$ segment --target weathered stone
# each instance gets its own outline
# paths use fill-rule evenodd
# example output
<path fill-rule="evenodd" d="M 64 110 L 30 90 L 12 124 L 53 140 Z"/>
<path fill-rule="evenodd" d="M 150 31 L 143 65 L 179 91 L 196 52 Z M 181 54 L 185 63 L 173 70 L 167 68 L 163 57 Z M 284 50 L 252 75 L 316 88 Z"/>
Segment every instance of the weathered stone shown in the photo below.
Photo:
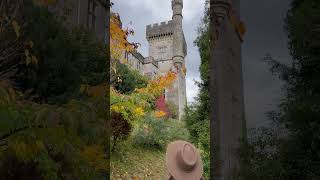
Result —
<path fill-rule="evenodd" d="M 149 43 L 149 56 L 154 58 L 157 63 L 161 74 L 165 74 L 169 71 L 177 71 L 177 77 L 172 86 L 167 88 L 165 94 L 166 100 L 172 102 L 176 105 L 178 109 L 179 118 L 180 120 L 184 112 L 184 108 L 186 104 L 186 83 L 185 76 L 182 71 L 182 67 L 185 66 L 185 57 L 187 54 L 187 48 L 185 39 L 182 27 L 182 18 L 183 0 L 172 0 L 172 7 L 173 13 L 172 20 L 165 22 L 158 23 L 151 25 L 146 25 L 146 37 Z"/>
<path fill-rule="evenodd" d="M 236 153 L 239 146 L 239 142 L 241 138 L 245 137 L 246 131 L 244 109 L 243 86 L 242 71 L 241 48 L 242 41 L 239 37 L 233 25 L 229 20 L 230 11 L 232 10 L 239 14 L 239 0 L 230 1 L 228 0 L 213 0 L 212 7 L 219 23 L 213 25 L 220 30 L 215 46 L 212 50 L 211 61 L 213 69 L 211 77 L 213 77 L 210 82 L 213 96 L 214 112 L 211 124 L 211 131 L 212 129 L 211 139 L 213 140 L 211 145 L 213 150 L 212 155 L 212 164 L 213 179 L 232 180 L 234 175 L 238 171 L 240 166 L 238 157 Z"/>

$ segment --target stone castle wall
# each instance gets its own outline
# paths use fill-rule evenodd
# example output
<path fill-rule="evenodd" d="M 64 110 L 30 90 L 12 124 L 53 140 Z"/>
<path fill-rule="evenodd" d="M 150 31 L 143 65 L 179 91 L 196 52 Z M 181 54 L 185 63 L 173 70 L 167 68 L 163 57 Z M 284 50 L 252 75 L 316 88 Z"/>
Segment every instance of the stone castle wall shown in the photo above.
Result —
<path fill-rule="evenodd" d="M 146 37 L 148 41 L 149 45 L 149 56 L 153 57 L 158 64 L 160 73 L 163 75 L 172 70 L 173 71 L 178 72 L 177 77 L 173 84 L 170 87 L 166 88 L 165 95 L 167 101 L 170 101 L 176 105 L 179 110 L 179 120 L 184 112 L 184 108 L 186 104 L 186 84 L 185 75 L 181 71 L 181 67 L 185 64 L 184 58 L 187 52 L 186 45 L 182 28 L 182 24 L 173 20 L 168 21 L 146 26 Z M 174 57 L 177 57 L 175 50 L 178 50 L 183 55 L 179 57 L 180 69 L 177 69 L 176 64 Z"/>
<path fill-rule="evenodd" d="M 173 43 L 173 37 L 171 36 L 165 36 L 163 37 L 150 40 L 149 41 L 149 56 L 151 56 L 160 61 L 161 60 L 167 60 L 172 59 L 173 53 L 172 47 Z"/>

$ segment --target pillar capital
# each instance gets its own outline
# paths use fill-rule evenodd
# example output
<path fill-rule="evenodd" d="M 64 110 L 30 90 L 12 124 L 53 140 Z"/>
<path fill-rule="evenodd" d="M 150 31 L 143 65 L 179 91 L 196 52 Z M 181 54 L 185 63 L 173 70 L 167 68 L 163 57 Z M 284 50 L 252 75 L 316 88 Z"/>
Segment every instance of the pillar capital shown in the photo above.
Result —
<path fill-rule="evenodd" d="M 230 0 L 213 0 L 212 2 L 211 0 L 210 7 L 212 7 L 214 15 L 215 15 L 218 21 L 219 22 L 220 22 L 226 18 L 224 17 L 228 17 L 228 15 L 231 9 L 232 4 Z"/>

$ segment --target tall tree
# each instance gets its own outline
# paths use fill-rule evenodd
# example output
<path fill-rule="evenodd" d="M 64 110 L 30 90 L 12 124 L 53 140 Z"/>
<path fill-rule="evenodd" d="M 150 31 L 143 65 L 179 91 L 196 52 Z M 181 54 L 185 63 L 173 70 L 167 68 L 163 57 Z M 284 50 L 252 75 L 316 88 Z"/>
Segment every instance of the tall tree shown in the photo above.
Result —
<path fill-rule="evenodd" d="M 199 68 L 201 80 L 200 82 L 196 82 L 199 88 L 199 93 L 196 99 L 196 102 L 186 107 L 185 117 L 186 126 L 190 133 L 191 141 L 203 152 L 201 153 L 204 165 L 204 170 L 205 178 L 208 178 L 210 173 L 209 171 L 210 167 L 210 147 L 209 143 L 210 133 L 209 127 L 210 109 L 209 80 L 209 65 L 210 51 L 209 30 L 208 1 L 206 1 L 206 11 L 201 25 L 198 30 L 198 36 L 194 43 L 198 47 L 201 59 L 201 63 Z"/>
<path fill-rule="evenodd" d="M 285 95 L 280 104 L 277 112 L 273 112 L 269 114 L 272 120 L 274 120 L 280 129 L 269 129 L 263 134 L 253 137 L 253 141 L 248 144 L 243 157 L 247 157 L 247 162 L 250 162 L 247 174 L 243 176 L 243 179 L 269 179 L 312 180 L 320 178 L 320 113 L 320 19 L 320 1 L 314 0 L 293 0 L 287 14 L 286 23 L 286 31 L 288 35 L 288 44 L 292 58 L 291 65 L 282 64 L 269 56 L 265 58 L 271 66 L 271 72 L 279 76 L 285 82 L 284 89 Z M 286 130 L 282 134 L 280 130 Z"/>

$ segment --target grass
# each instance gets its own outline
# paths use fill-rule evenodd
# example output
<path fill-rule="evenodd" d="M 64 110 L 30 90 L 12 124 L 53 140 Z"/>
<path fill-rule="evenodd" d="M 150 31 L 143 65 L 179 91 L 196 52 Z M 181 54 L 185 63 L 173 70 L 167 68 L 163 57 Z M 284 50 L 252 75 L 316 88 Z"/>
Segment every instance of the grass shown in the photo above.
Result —
<path fill-rule="evenodd" d="M 129 140 L 119 145 L 116 149 L 112 154 L 111 159 L 111 179 L 119 180 L 121 179 L 128 180 L 132 179 L 136 180 L 147 179 L 158 180 L 167 178 L 166 177 L 165 152 L 162 150 L 153 149 L 149 148 L 143 148 L 139 146 L 133 144 L 131 140 Z"/>
<path fill-rule="evenodd" d="M 159 119 L 154 119 L 153 123 L 146 121 L 142 125 L 147 125 L 152 133 L 148 135 L 152 138 L 156 138 L 153 136 L 164 135 L 156 139 L 157 143 L 163 144 L 161 147 L 157 148 L 154 146 L 143 146 L 135 144 L 136 140 L 135 138 L 141 127 L 141 124 L 137 124 L 128 140 L 117 145 L 115 151 L 111 155 L 111 179 L 122 180 L 122 179 L 127 180 L 133 179 L 136 180 L 148 179 L 153 180 L 158 180 L 167 179 L 166 165 L 165 156 L 165 150 L 166 144 L 175 140 L 181 139 L 189 141 L 189 134 L 183 123 L 179 121 L 171 119 L 169 120 L 165 120 L 165 124 L 160 123 Z"/>

